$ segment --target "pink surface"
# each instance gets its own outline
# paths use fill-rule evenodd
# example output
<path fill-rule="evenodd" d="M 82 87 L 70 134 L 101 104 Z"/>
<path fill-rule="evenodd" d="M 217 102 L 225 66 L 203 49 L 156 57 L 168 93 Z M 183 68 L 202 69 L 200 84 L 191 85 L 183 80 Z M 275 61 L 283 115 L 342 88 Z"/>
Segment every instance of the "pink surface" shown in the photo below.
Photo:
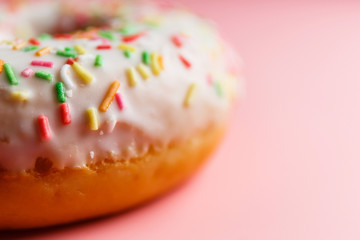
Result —
<path fill-rule="evenodd" d="M 189 182 L 170 194 L 145 206 L 124 214 L 72 226 L 0 236 L 27 236 L 33 239 L 75 239 L 79 238 L 96 239 L 257 239 L 360 239 L 360 233 L 360 44 L 360 4 L 355 2 L 296 2 L 292 3 L 280 2 L 243 2 L 226 0 L 220 1 L 201 1 L 183 0 L 184 4 L 217 22 L 223 33 L 242 55 L 245 61 L 245 73 L 247 80 L 247 98 L 236 108 L 229 133 L 209 164 Z"/>

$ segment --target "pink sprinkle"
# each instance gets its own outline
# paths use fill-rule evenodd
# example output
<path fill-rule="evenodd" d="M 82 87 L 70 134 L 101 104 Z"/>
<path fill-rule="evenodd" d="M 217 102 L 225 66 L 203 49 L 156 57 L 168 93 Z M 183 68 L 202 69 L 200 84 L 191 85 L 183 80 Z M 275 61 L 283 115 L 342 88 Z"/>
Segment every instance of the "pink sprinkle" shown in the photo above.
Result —
<path fill-rule="evenodd" d="M 28 68 L 24 69 L 21 73 L 21 75 L 27 78 L 34 75 L 34 71 L 30 68 Z"/>
<path fill-rule="evenodd" d="M 178 36 L 174 35 L 171 39 L 175 46 L 179 47 L 179 48 L 183 46 L 181 45 L 183 45 L 181 40 Z"/>
<path fill-rule="evenodd" d="M 116 93 L 115 97 L 116 99 L 116 101 L 120 110 L 123 110 L 124 107 L 122 101 L 120 93 Z"/>
<path fill-rule="evenodd" d="M 52 136 L 51 137 L 51 133 L 49 125 L 48 118 L 46 116 L 42 115 L 38 116 L 38 124 L 39 128 L 40 136 L 43 141 L 50 140 Z"/>
<path fill-rule="evenodd" d="M 179 57 L 180 59 L 187 68 L 191 68 L 191 63 L 184 57 L 180 54 L 179 53 Z"/>
<path fill-rule="evenodd" d="M 213 83 L 212 78 L 210 74 L 207 76 L 207 83 L 210 85 L 212 85 L 212 81 Z"/>
<path fill-rule="evenodd" d="M 53 66 L 53 62 L 41 61 L 40 61 L 35 60 L 31 62 L 31 65 L 35 66 L 39 66 L 52 68 Z"/>

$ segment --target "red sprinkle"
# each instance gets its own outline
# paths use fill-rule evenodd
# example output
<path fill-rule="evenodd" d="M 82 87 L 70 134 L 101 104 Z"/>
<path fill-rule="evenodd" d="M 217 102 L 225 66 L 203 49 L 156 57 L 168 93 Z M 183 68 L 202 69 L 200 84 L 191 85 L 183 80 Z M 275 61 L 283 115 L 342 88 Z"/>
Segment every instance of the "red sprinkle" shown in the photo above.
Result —
<path fill-rule="evenodd" d="M 185 58 L 180 54 L 179 53 L 179 57 L 180 59 L 187 68 L 191 68 L 191 63 Z"/>
<path fill-rule="evenodd" d="M 32 38 L 31 39 L 30 38 L 28 42 L 31 44 L 36 45 L 37 45 L 37 46 L 41 44 L 40 41 L 36 40 L 38 39 Z"/>
<path fill-rule="evenodd" d="M 178 48 L 182 47 L 183 44 L 181 40 L 178 36 L 174 35 L 171 39 L 175 46 L 180 47 Z"/>
<path fill-rule="evenodd" d="M 74 59 L 70 57 L 70 58 L 67 59 L 66 64 L 73 65 L 75 61 Z"/>
<path fill-rule="evenodd" d="M 39 115 L 37 121 L 38 119 L 38 123 L 40 134 L 41 139 L 45 141 L 50 140 L 52 136 L 51 137 L 51 133 L 49 125 L 48 118 L 44 115 Z"/>
<path fill-rule="evenodd" d="M 60 106 L 60 108 L 61 120 L 64 125 L 70 124 L 71 122 L 71 117 L 68 104 L 66 103 L 62 103 Z"/>
<path fill-rule="evenodd" d="M 31 62 L 31 65 L 35 66 L 39 66 L 52 68 L 53 66 L 53 62 L 43 61 L 39 61 L 35 60 Z"/>
<path fill-rule="evenodd" d="M 136 40 L 141 37 L 145 35 L 145 32 L 142 32 L 132 35 L 127 36 L 123 36 L 122 40 L 124 41 L 122 42 L 131 42 Z"/>
<path fill-rule="evenodd" d="M 105 49 L 110 49 L 113 47 L 110 45 L 98 45 L 97 48 L 98 49 L 100 50 Z"/>
<path fill-rule="evenodd" d="M 115 98 L 118 106 L 120 110 L 123 110 L 124 107 L 122 101 L 120 93 L 116 93 Z"/>
<path fill-rule="evenodd" d="M 61 39 L 72 39 L 73 37 L 73 35 L 64 33 L 65 34 L 57 34 L 53 35 L 54 38 Z"/>

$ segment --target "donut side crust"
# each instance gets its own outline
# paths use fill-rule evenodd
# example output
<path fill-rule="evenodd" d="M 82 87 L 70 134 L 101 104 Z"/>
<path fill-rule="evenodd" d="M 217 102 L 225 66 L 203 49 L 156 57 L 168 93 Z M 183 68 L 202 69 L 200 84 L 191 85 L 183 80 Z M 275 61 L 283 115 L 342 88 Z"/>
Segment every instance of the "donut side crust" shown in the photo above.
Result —
<path fill-rule="evenodd" d="M 0 229 L 22 229 L 43 227 L 73 222 L 119 212 L 142 203 L 163 193 L 182 182 L 201 166 L 212 152 L 221 139 L 226 127 L 222 126 L 212 127 L 203 132 L 197 134 L 185 142 L 173 144 L 161 152 L 150 150 L 145 156 L 125 162 L 120 160 L 108 159 L 83 168 L 67 168 L 59 170 L 49 168 L 46 161 L 40 162 L 37 170 L 14 174 L 4 171 L 0 171 Z"/>

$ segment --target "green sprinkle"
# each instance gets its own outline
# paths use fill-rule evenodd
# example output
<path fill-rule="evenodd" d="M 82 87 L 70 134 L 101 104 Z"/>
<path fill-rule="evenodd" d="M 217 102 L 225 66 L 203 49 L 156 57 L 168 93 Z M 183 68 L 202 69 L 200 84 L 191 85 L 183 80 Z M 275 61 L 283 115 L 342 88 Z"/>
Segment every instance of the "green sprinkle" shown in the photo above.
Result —
<path fill-rule="evenodd" d="M 94 65 L 97 66 L 102 66 L 103 64 L 103 59 L 102 55 L 96 55 L 95 61 Z"/>
<path fill-rule="evenodd" d="M 70 51 L 58 51 L 55 53 L 59 56 L 68 57 L 76 58 L 77 56 L 78 55 L 74 52 Z"/>
<path fill-rule="evenodd" d="M 53 38 L 52 37 L 52 35 L 45 33 L 41 34 L 38 38 L 38 40 L 42 41 L 45 40 Z"/>
<path fill-rule="evenodd" d="M 124 53 L 125 57 L 130 58 L 131 56 L 131 51 L 127 50 L 124 50 Z"/>
<path fill-rule="evenodd" d="M 24 48 L 23 47 L 23 51 L 27 52 L 32 51 L 38 49 L 38 46 L 34 45 L 30 46 L 28 46 Z"/>
<path fill-rule="evenodd" d="M 54 76 L 50 73 L 42 71 L 37 71 L 35 74 L 36 77 L 49 81 L 52 81 L 53 77 Z"/>
<path fill-rule="evenodd" d="M 136 33 L 137 31 L 138 33 L 138 27 L 137 27 L 133 25 L 127 25 L 122 28 L 120 30 L 121 33 L 126 36 L 127 35 L 131 35 Z"/>
<path fill-rule="evenodd" d="M 150 65 L 151 61 L 150 54 L 146 51 L 145 50 L 142 54 L 142 59 L 144 63 L 145 64 Z"/>
<path fill-rule="evenodd" d="M 6 62 L 3 66 L 4 69 L 9 82 L 12 85 L 18 85 L 18 80 L 14 72 L 12 67 L 7 63 Z"/>
<path fill-rule="evenodd" d="M 222 86 L 219 81 L 215 81 L 214 84 L 215 89 L 218 96 L 221 97 L 222 97 L 224 93 L 223 92 Z"/>
<path fill-rule="evenodd" d="M 99 34 L 99 36 L 106 38 L 112 41 L 116 40 L 115 39 L 114 34 L 112 32 L 108 31 L 101 31 L 97 34 Z"/>
<path fill-rule="evenodd" d="M 74 48 L 69 47 L 65 47 L 64 49 L 66 52 L 71 51 L 75 51 Z"/>
<path fill-rule="evenodd" d="M 65 91 L 64 84 L 62 82 L 58 82 L 55 84 L 57 97 L 59 102 L 62 103 L 66 102 Z"/>

